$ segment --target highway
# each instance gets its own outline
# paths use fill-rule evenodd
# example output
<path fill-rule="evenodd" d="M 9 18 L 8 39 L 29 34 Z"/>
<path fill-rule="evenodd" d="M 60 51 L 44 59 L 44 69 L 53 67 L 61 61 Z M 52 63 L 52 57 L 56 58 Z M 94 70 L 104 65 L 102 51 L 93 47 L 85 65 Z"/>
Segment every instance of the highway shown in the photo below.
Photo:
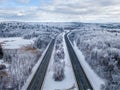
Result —
<path fill-rule="evenodd" d="M 41 90 L 41 89 L 45 76 L 48 66 L 50 60 L 54 45 L 55 41 L 55 39 L 53 39 L 48 48 L 47 53 L 46 51 L 44 58 L 43 56 L 43 60 L 42 60 L 40 65 L 38 69 L 37 70 L 37 71 L 29 85 L 27 89 L 28 90 Z"/>
<path fill-rule="evenodd" d="M 93 89 L 83 69 L 79 61 L 77 56 L 76 55 L 74 50 L 67 36 L 67 33 L 64 38 L 65 38 L 65 40 L 67 47 L 70 58 L 72 65 L 76 80 L 78 85 L 78 89 L 81 90 L 93 90 Z M 29 85 L 27 89 L 28 90 L 41 90 L 42 85 L 45 77 L 48 66 L 51 56 L 55 42 L 55 40 L 54 38 L 49 46 L 47 51 L 42 61 L 41 62 L 41 63 L 38 69 L 37 70 L 37 71 Z"/>
<path fill-rule="evenodd" d="M 67 33 L 65 36 L 65 39 L 68 51 L 72 65 L 76 79 L 78 85 L 78 89 L 81 90 L 93 90 L 93 89 L 84 71 L 79 61 L 77 56 L 76 55 L 74 50 L 67 36 Z"/>

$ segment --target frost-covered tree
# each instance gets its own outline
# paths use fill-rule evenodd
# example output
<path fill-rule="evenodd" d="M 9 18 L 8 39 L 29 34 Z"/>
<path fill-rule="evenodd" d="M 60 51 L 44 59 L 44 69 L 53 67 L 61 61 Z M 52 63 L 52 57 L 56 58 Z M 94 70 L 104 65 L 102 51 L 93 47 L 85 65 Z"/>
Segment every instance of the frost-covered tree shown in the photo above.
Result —
<path fill-rule="evenodd" d="M 4 61 L 10 61 L 10 65 L 8 69 L 9 74 L 8 74 L 10 78 L 5 85 L 8 85 L 16 90 L 21 90 L 21 88 L 30 74 L 33 67 L 38 60 L 38 59 L 40 56 L 39 50 L 35 49 L 33 50 L 32 48 L 29 52 L 28 48 L 27 50 L 25 49 L 21 50 L 7 50 L 3 52 L 5 52 L 4 59 L 3 57 Z M 3 86 L 6 87 L 8 86 Z"/>
<path fill-rule="evenodd" d="M 65 64 L 64 60 L 60 60 L 59 58 L 59 61 L 54 62 L 54 73 L 53 77 L 55 81 L 60 81 L 64 79 L 64 70 Z"/>
<path fill-rule="evenodd" d="M 44 23 L 42 24 L 43 23 L 38 23 L 34 24 L 36 23 L 31 23 L 17 22 L 1 22 L 0 25 L 0 37 L 19 37 L 23 36 L 23 37 L 28 39 L 31 38 L 38 36 L 40 34 L 42 33 L 40 32 L 49 33 L 47 32 L 51 33 L 51 32 L 55 34 L 57 34 L 61 32 L 62 32 L 61 27 L 59 26 L 54 26 L 53 28 L 53 25 L 49 25 L 48 23 L 48 25 L 44 25 Z M 38 33 L 33 33 L 36 31 Z"/>
<path fill-rule="evenodd" d="M 54 59 L 53 65 L 54 69 L 53 68 L 54 72 L 53 77 L 55 81 L 59 81 L 63 80 L 65 76 L 64 77 L 64 72 L 65 64 L 64 57 L 65 53 L 64 55 L 63 43 L 63 39 L 62 35 L 61 35 L 57 37 L 56 42 L 55 50 Z"/>
<path fill-rule="evenodd" d="M 120 88 L 120 76 L 119 78 L 120 72 L 120 40 L 120 33 L 117 33 L 117 35 L 116 35 L 116 31 L 113 31 L 113 29 L 109 29 L 109 31 L 106 29 L 97 30 L 95 29 L 91 30 L 91 29 L 85 26 L 86 29 L 80 31 L 76 31 L 70 34 L 69 37 L 71 41 L 76 43 L 78 47 L 83 53 L 87 62 L 91 65 L 92 68 L 102 79 L 103 77 L 106 83 L 106 86 L 103 86 L 102 90 L 119 90 Z"/>
<path fill-rule="evenodd" d="M 41 34 L 43 35 L 39 35 L 39 36 L 36 40 L 34 44 L 34 47 L 37 48 L 41 49 L 45 49 L 48 44 L 49 44 L 52 39 L 52 36 L 49 34 Z"/>

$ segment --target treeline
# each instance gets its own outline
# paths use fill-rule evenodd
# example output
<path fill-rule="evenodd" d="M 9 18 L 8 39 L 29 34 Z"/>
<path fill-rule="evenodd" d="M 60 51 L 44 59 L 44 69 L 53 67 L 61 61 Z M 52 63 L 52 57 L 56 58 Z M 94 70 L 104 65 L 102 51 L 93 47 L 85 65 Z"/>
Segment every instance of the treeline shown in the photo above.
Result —
<path fill-rule="evenodd" d="M 44 25 L 44 22 L 43 24 L 39 23 L 41 24 L 37 23 L 30 23 L 16 22 L 1 22 L 0 25 L 0 37 L 19 37 L 23 36 L 25 38 L 37 37 L 41 32 L 53 32 L 57 33 L 64 30 L 62 29 L 64 28 L 55 26 L 49 25 Z"/>

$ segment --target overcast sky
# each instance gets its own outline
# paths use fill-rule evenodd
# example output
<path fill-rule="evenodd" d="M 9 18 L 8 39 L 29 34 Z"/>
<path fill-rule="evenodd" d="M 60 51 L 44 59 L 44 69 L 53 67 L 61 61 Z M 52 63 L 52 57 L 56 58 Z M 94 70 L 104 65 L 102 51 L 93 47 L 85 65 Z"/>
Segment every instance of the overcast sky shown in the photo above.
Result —
<path fill-rule="evenodd" d="M 61 21 L 68 22 L 120 22 L 120 0 L 0 0 L 0 21 L 17 21 L 30 21 L 47 22 L 63 22 Z"/>

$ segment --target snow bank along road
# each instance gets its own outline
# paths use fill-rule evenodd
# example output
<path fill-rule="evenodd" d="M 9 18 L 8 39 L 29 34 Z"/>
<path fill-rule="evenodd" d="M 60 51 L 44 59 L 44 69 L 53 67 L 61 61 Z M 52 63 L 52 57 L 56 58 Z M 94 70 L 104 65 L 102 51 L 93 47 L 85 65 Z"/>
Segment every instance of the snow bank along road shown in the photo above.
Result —
<path fill-rule="evenodd" d="M 49 46 L 49 47 L 39 67 L 40 68 L 38 68 L 36 73 L 29 85 L 27 89 L 28 90 L 41 90 L 41 89 L 44 79 L 48 65 L 50 60 L 51 54 L 52 53 L 55 41 L 55 39 L 53 39 L 50 45 Z"/>
<path fill-rule="evenodd" d="M 79 90 L 93 90 L 93 89 L 84 71 L 79 61 L 77 56 L 76 55 L 70 42 L 67 36 L 67 33 L 65 36 L 65 39 L 68 50 L 70 58 L 70 59 L 72 63 L 73 68 L 77 82 Z"/>

